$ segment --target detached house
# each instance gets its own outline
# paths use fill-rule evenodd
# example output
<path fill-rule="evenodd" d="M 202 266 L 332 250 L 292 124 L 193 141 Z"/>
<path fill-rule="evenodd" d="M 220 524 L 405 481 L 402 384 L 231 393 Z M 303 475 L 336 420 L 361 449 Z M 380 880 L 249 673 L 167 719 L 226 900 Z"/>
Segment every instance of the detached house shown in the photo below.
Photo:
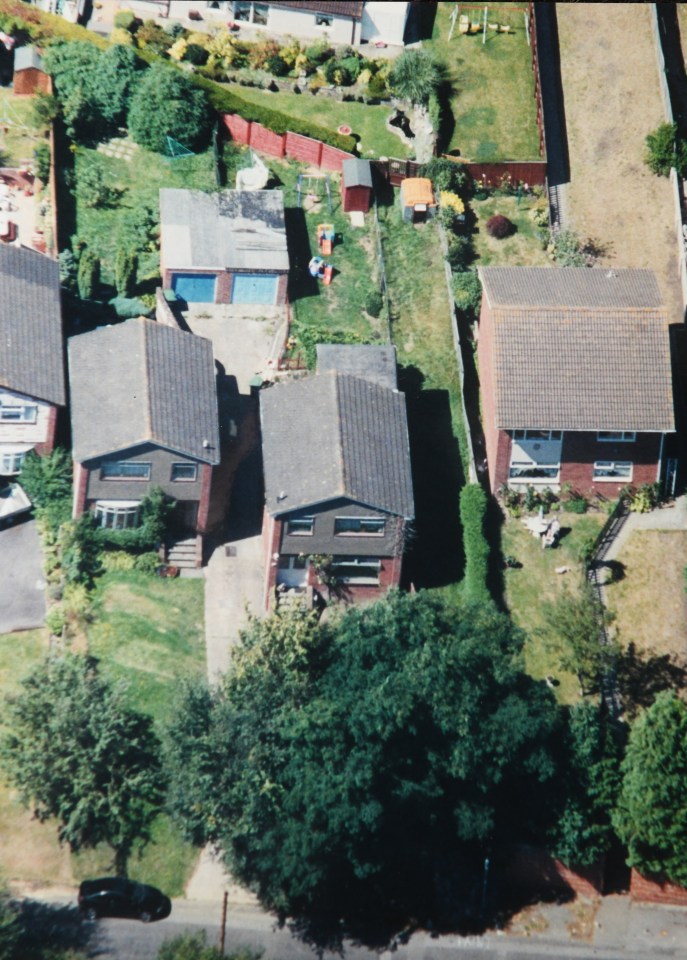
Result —
<path fill-rule="evenodd" d="M 615 496 L 623 486 L 657 482 L 661 477 L 665 435 L 675 430 L 668 323 L 655 276 L 650 270 L 623 269 L 486 267 L 478 269 L 483 287 L 478 348 L 484 426 L 490 483 L 493 492 L 504 484 L 520 490 L 528 485 L 558 489 L 566 483 L 579 492 Z"/>
<path fill-rule="evenodd" d="M 140 317 L 70 338 L 69 348 L 74 470 L 74 517 L 90 510 L 102 527 L 120 529 L 138 526 L 142 498 L 157 486 L 176 502 L 175 517 L 177 532 L 202 536 L 207 527 L 212 471 L 220 460 L 218 415 L 214 360 L 210 341 Z"/>
<path fill-rule="evenodd" d="M 28 452 L 33 449 L 40 453 L 49 453 L 54 447 L 58 412 L 66 403 L 64 357 L 58 264 L 44 255 L 24 248 L 0 245 L 0 475 L 18 474 Z"/>
<path fill-rule="evenodd" d="M 260 392 L 266 501 L 263 529 L 266 570 L 266 608 L 272 605 L 276 591 L 317 587 L 316 558 L 327 557 L 330 573 L 346 598 L 354 600 L 373 598 L 399 584 L 405 540 L 414 512 L 405 396 L 397 390 L 395 350 L 391 347 L 357 346 L 319 346 L 316 375 L 278 383 Z"/>
<path fill-rule="evenodd" d="M 164 287 L 174 290 L 178 297 L 190 303 L 251 304 L 278 305 L 285 303 L 289 266 L 285 222 L 283 192 L 278 190 L 237 191 L 227 190 L 209 194 L 196 190 L 164 188 L 160 190 L 161 244 L 161 270 Z"/>

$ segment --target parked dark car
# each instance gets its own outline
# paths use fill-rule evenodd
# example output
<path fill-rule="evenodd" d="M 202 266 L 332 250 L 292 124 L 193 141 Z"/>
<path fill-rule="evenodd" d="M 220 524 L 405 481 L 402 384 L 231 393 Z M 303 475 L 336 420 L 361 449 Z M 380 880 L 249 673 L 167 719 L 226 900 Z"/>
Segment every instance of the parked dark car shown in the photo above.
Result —
<path fill-rule="evenodd" d="M 171 912 L 171 900 L 155 887 L 121 878 L 109 878 L 83 881 L 79 887 L 78 904 L 82 913 L 88 920 L 94 920 L 100 917 L 116 917 L 137 918 L 144 922 L 166 918 Z"/>

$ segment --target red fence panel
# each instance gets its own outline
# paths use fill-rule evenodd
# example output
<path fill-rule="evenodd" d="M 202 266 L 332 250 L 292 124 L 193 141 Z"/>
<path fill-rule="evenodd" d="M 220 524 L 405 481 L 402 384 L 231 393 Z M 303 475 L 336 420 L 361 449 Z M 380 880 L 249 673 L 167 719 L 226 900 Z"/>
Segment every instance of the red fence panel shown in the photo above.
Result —
<path fill-rule="evenodd" d="M 285 136 L 286 144 L 285 143 L 286 154 L 289 158 L 318 166 L 320 165 L 321 156 L 323 144 L 318 140 L 288 131 Z"/>
<path fill-rule="evenodd" d="M 279 158 L 284 157 L 285 147 L 285 136 L 277 134 L 258 123 L 253 122 L 251 126 L 249 145 L 257 150 Z"/>
<path fill-rule="evenodd" d="M 237 114 L 221 113 L 220 117 L 232 139 L 239 143 L 247 145 L 250 140 L 251 126 L 251 122 L 246 120 Z"/>

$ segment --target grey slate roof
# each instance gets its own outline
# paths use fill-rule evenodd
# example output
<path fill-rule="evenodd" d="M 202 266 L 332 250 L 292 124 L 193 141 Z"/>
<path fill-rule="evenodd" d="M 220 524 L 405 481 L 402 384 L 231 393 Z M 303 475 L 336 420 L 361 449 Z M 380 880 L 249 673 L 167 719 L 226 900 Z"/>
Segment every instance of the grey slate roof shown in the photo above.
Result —
<path fill-rule="evenodd" d="M 322 373 L 333 371 L 348 374 L 372 381 L 391 389 L 397 389 L 397 377 L 396 348 L 391 346 L 320 344 L 316 346 L 317 372 Z"/>
<path fill-rule="evenodd" d="M 363 0 L 316 0 L 280 0 L 280 2 L 272 2 L 271 5 L 290 9 L 323 13 L 338 16 L 350 17 L 357 20 L 361 20 L 364 4 Z"/>
<path fill-rule="evenodd" d="M 44 255 L 21 247 L 0 245 L 0 385 L 22 394 L 58 405 L 65 405 L 66 401 L 59 273 L 58 263 Z"/>
<path fill-rule="evenodd" d="M 15 49 L 14 54 L 14 72 L 32 68 L 45 72 L 43 60 L 36 47 L 32 45 L 26 45 Z"/>
<path fill-rule="evenodd" d="M 329 372 L 298 380 L 278 383 L 260 393 L 266 502 L 268 513 L 277 516 L 307 506 L 313 506 L 341 497 L 406 518 L 414 517 L 414 510 L 405 399 L 403 394 L 367 380 L 341 373 Z"/>
<path fill-rule="evenodd" d="M 160 195 L 162 261 L 167 269 L 253 269 L 287 271 L 289 266 L 285 225 L 283 192 L 279 190 L 240 191 L 228 190 L 209 194 L 196 190 L 162 188 Z"/>
<path fill-rule="evenodd" d="M 74 459 L 81 462 L 148 442 L 213 465 L 219 463 L 219 430 L 214 359 L 210 341 L 148 319 L 137 318 L 70 338 L 69 351 L 73 446 Z"/>
<path fill-rule="evenodd" d="M 669 331 L 656 280 L 651 271 L 630 269 L 548 268 L 484 268 L 478 269 L 487 301 L 491 305 L 496 428 L 503 429 L 615 430 L 671 432 L 674 427 Z"/>
<path fill-rule="evenodd" d="M 350 159 L 345 159 L 342 164 L 342 173 L 343 181 L 346 187 L 363 186 L 372 188 L 372 180 L 371 165 L 369 161 L 357 158 Z"/>

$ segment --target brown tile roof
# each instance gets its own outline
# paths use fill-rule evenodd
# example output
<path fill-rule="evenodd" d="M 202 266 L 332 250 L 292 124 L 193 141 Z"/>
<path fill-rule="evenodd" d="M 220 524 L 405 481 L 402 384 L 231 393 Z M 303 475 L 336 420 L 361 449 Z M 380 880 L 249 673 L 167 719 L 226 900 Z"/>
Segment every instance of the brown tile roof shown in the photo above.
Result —
<path fill-rule="evenodd" d="M 482 268 L 478 269 L 492 317 L 496 423 L 498 429 L 623 430 L 668 432 L 674 430 L 674 421 L 668 321 L 662 307 L 657 282 L 652 271 L 628 269 L 548 268 Z"/>
<path fill-rule="evenodd" d="M 362 17 L 364 2 L 337 2 L 337 0 L 330 2 L 316 2 L 316 0 L 284 0 L 279 2 L 273 2 L 270 6 L 301 10 L 308 10 L 314 13 L 319 13 L 330 14 L 336 16 L 349 17 L 360 21 Z"/>

